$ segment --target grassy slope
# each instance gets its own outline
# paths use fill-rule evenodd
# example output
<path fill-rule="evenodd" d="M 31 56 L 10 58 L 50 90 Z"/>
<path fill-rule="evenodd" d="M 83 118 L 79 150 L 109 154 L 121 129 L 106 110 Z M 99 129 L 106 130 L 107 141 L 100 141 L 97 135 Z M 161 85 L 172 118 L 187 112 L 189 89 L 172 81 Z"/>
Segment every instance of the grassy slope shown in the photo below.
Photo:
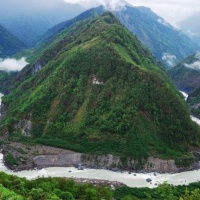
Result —
<path fill-rule="evenodd" d="M 5 128 L 12 132 L 11 136 L 15 136 L 14 124 L 31 113 L 33 126 L 32 133 L 34 140 L 39 143 L 71 149 L 82 152 L 101 154 L 104 153 L 111 153 L 138 158 L 146 157 L 151 155 L 160 156 L 167 158 L 179 158 L 187 153 L 190 145 L 199 142 L 199 129 L 190 119 L 187 107 L 183 99 L 172 85 L 164 72 L 154 64 L 156 64 L 151 55 L 131 33 L 123 27 L 113 15 L 107 13 L 93 20 L 89 20 L 84 23 L 77 24 L 65 33 L 66 35 L 63 39 L 44 52 L 40 59 L 44 60 L 47 64 L 36 74 L 25 81 L 8 95 L 3 98 L 3 101 L 6 105 L 8 109 L 7 116 L 4 120 Z M 94 75 L 104 84 L 96 85 L 91 82 Z"/>

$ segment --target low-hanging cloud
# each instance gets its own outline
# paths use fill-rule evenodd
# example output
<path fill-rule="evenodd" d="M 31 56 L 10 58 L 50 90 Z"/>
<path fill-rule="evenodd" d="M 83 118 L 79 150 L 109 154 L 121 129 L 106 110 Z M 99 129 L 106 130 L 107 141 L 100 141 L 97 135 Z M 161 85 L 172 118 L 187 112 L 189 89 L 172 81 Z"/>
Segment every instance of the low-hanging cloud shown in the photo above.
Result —
<path fill-rule="evenodd" d="M 110 10 L 114 10 L 119 7 L 123 7 L 127 2 L 124 1 L 126 0 L 65 0 L 65 2 L 79 4 L 86 8 L 96 7 L 97 6 L 102 5 L 106 7 L 107 9 L 107 6 Z"/>
<path fill-rule="evenodd" d="M 167 65 L 167 66 L 171 67 L 175 65 L 178 61 L 177 57 L 174 55 L 172 55 L 168 53 L 163 53 L 162 59 Z"/>
<path fill-rule="evenodd" d="M 190 68 L 196 70 L 200 70 L 200 61 L 197 61 L 191 64 L 186 64 L 185 62 L 184 66 L 188 68 Z"/>
<path fill-rule="evenodd" d="M 0 58 L 0 70 L 7 71 L 7 72 L 14 71 L 20 71 L 29 63 L 27 62 L 26 61 L 25 57 L 21 57 L 23 58 L 16 60 L 18 59 L 10 59 L 10 58 L 2 60 Z"/>
<path fill-rule="evenodd" d="M 200 68 L 200 52 L 197 52 L 195 56 L 193 57 L 197 59 L 197 60 L 190 64 L 185 63 L 184 66 L 188 68 L 195 69 L 193 70 L 198 70 L 199 72 Z"/>

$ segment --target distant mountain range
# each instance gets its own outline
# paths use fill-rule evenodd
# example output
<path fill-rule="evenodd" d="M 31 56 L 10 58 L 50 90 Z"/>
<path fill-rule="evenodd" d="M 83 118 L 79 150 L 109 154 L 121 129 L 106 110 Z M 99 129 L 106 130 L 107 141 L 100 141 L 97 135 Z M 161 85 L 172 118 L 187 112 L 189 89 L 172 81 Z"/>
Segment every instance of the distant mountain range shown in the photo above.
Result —
<path fill-rule="evenodd" d="M 200 45 L 200 25 L 199 21 L 200 17 L 200 12 L 196 12 L 196 13 L 182 21 L 178 24 L 178 27 L 183 31 L 190 37 L 195 41 L 199 43 Z"/>
<path fill-rule="evenodd" d="M 13 35 L 7 30 L 2 26 L 0 24 L 0 59 L 3 58 L 5 58 L 13 55 L 20 51 L 21 51 L 26 48 L 26 45 L 22 42 L 16 37 Z"/>
<path fill-rule="evenodd" d="M 144 45 L 149 48 L 158 61 L 162 62 L 167 68 L 172 66 L 176 64 L 188 56 L 195 53 L 196 51 L 200 50 L 200 45 L 196 44 L 184 34 L 180 31 L 174 28 L 160 17 L 158 16 L 148 8 L 144 7 L 134 7 L 128 4 L 125 4 L 124 1 L 120 4 L 114 5 L 108 5 L 105 7 L 101 6 L 93 9 L 88 10 L 83 13 L 75 18 L 71 20 L 63 22 L 48 30 L 40 39 L 39 44 L 44 43 L 51 40 L 55 36 L 67 27 L 71 26 L 75 23 L 85 20 L 85 19 L 94 17 L 101 14 L 107 10 L 111 10 L 114 15 L 119 19 L 124 26 L 130 30 L 133 34 L 137 36 Z"/>
<path fill-rule="evenodd" d="M 35 40 L 46 31 L 53 26 L 67 19 L 71 19 L 85 10 L 86 9 L 77 4 L 68 4 L 61 0 L 33 0 L 29 1 L 25 0 L 9 0 L 3 1 L 1 0 L 0 24 L 4 26 L 13 34 L 26 44 L 27 46 L 31 47 L 35 45 Z"/>

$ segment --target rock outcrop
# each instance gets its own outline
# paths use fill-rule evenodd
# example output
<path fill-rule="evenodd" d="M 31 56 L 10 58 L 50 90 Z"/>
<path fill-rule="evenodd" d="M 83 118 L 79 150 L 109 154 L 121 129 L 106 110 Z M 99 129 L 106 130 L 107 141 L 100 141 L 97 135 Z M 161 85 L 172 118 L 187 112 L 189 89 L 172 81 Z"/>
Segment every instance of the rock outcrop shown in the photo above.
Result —
<path fill-rule="evenodd" d="M 68 167 L 75 166 L 78 168 L 83 169 L 84 167 L 89 168 L 102 169 L 115 170 L 113 171 L 122 170 L 126 170 L 136 172 L 148 172 L 169 173 L 175 173 L 183 171 L 185 171 L 197 168 L 198 166 L 194 164 L 189 167 L 177 167 L 175 161 L 173 160 L 164 160 L 156 158 L 150 157 L 148 159 L 141 161 L 130 159 L 126 159 L 111 155 L 112 154 L 106 155 L 98 156 L 82 154 L 78 153 L 72 153 L 68 154 L 50 155 L 45 156 L 45 155 L 38 156 L 33 159 L 34 164 L 37 168 L 52 167 Z"/>
<path fill-rule="evenodd" d="M 39 168 L 52 167 L 70 167 L 74 165 L 78 165 L 81 161 L 81 154 L 77 153 L 71 153 L 73 154 L 68 154 L 50 155 L 46 155 L 36 156 L 33 160 L 34 164 Z"/>
<path fill-rule="evenodd" d="M 31 136 L 32 123 L 31 120 L 31 114 L 28 115 L 22 119 L 16 124 L 15 125 L 14 127 L 16 131 L 20 131 L 23 136 Z"/>

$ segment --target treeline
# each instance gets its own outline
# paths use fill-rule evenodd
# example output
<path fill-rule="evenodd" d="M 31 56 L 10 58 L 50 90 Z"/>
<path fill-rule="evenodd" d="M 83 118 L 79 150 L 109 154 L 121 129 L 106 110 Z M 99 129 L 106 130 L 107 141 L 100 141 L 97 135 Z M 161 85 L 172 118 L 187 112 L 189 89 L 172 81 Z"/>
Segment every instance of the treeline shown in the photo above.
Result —
<path fill-rule="evenodd" d="M 114 200 L 112 199 L 121 200 L 200 200 L 200 183 L 194 183 L 187 186 L 179 186 L 173 187 L 166 183 L 163 184 L 157 188 L 153 189 L 147 188 L 135 188 L 123 187 L 114 189 L 110 187 L 106 186 L 94 185 L 85 183 L 83 184 L 77 184 L 73 179 L 57 178 L 39 178 L 31 181 L 24 178 L 20 178 L 16 176 L 12 176 L 1 172 L 0 175 L 0 199 L 3 200 L 68 200 Z"/>

